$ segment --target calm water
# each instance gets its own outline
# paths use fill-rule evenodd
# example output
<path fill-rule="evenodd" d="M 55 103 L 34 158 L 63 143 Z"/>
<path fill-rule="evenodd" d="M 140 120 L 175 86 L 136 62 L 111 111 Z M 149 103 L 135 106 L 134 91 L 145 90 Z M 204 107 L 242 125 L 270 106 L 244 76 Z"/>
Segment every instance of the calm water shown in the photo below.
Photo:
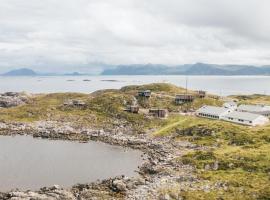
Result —
<path fill-rule="evenodd" d="M 185 87 L 186 83 L 186 76 L 73 76 L 75 77 L 70 76 L 66 77 L 63 76 L 59 77 L 0 77 L 0 92 L 12 91 L 17 92 L 24 91 L 32 93 L 70 92 L 77 92 L 90 93 L 97 90 L 104 89 L 117 89 L 127 85 L 142 84 L 158 82 L 165 82 L 172 83 L 179 86 Z M 206 90 L 212 93 L 224 96 L 234 94 L 252 94 L 256 93 L 263 94 L 270 94 L 270 76 L 188 76 L 188 87 L 191 89 L 202 90 Z M 83 81 L 85 80 L 91 80 L 89 81 Z"/>
<path fill-rule="evenodd" d="M 41 139 L 35 139 L 29 136 L 18 136 L 14 137 L 6 136 L 0 136 L 0 191 L 5 191 L 17 188 L 24 189 L 38 189 L 44 186 L 50 186 L 57 184 L 66 187 L 72 186 L 77 183 L 86 183 L 94 181 L 98 179 L 102 179 L 124 174 L 128 176 L 133 176 L 137 174 L 133 171 L 142 163 L 141 152 L 133 150 L 126 151 L 122 148 L 104 144 L 97 142 L 82 143 L 65 141 L 53 141 Z"/>

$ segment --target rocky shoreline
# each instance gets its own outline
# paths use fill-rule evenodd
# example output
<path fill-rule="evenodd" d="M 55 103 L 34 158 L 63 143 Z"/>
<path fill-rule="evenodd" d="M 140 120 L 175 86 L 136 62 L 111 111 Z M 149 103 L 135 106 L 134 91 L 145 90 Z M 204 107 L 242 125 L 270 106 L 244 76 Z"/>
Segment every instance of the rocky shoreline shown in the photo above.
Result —
<path fill-rule="evenodd" d="M 183 190 L 188 189 L 194 183 L 199 181 L 193 174 L 193 168 L 177 161 L 177 158 L 189 149 L 199 148 L 187 142 L 176 142 L 170 138 L 154 138 L 147 134 L 142 134 L 134 135 L 129 127 L 120 126 L 110 130 L 96 130 L 84 128 L 74 128 L 70 123 L 61 123 L 50 121 L 43 121 L 34 123 L 0 123 L 0 135 L 31 135 L 34 137 L 53 139 L 70 140 L 86 142 L 90 140 L 103 142 L 114 145 L 141 150 L 146 156 L 145 162 L 139 167 L 138 172 L 139 176 L 129 178 L 124 176 L 116 177 L 88 184 L 78 184 L 69 189 L 65 189 L 55 186 L 48 188 L 42 188 L 38 191 L 19 191 L 17 190 L 6 193 L 0 193 L 0 199 L 9 200 L 21 199 L 30 200 L 34 199 L 38 200 L 43 199 L 121 199 L 181 199 L 181 197 L 171 197 L 167 194 L 161 195 L 157 190 L 164 185 L 164 187 L 174 186 L 175 184 L 180 185 Z"/>

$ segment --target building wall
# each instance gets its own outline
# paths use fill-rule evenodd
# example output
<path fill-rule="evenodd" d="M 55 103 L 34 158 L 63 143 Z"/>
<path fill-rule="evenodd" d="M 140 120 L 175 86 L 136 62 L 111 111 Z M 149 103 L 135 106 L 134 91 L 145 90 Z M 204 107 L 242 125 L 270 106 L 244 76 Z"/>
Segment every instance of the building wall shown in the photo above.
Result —
<path fill-rule="evenodd" d="M 236 118 L 232 118 L 225 116 L 223 116 L 222 119 L 226 121 L 232 122 L 245 125 L 252 126 L 263 125 L 268 122 L 269 122 L 269 119 L 265 118 L 267 117 L 261 116 L 260 116 L 254 120 L 251 121 L 247 120 L 240 119 Z"/>
<path fill-rule="evenodd" d="M 262 116 L 258 118 L 254 121 L 255 126 L 256 125 L 263 125 L 269 122 L 269 119 L 266 117 Z"/>
<path fill-rule="evenodd" d="M 204 117 L 205 118 L 216 119 L 220 119 L 220 116 L 216 115 L 203 113 L 199 112 L 198 114 L 197 112 L 197 116 Z"/>
<path fill-rule="evenodd" d="M 222 117 L 223 116 L 229 113 L 230 112 L 232 111 L 230 110 L 227 111 L 218 115 L 214 114 L 212 114 L 201 112 L 196 112 L 196 115 L 202 117 L 213 119 L 221 119 Z"/>
<path fill-rule="evenodd" d="M 222 117 L 223 120 L 236 123 L 250 126 L 254 126 L 254 124 L 255 126 L 254 121 L 245 120 L 236 118 L 232 118 L 225 116 Z"/>

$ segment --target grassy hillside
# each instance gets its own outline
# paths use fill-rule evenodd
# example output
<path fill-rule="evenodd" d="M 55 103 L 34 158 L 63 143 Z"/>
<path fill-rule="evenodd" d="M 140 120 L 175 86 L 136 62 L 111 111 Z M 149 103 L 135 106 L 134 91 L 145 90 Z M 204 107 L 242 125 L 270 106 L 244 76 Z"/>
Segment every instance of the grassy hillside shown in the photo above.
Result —
<path fill-rule="evenodd" d="M 157 137 L 172 136 L 175 141 L 182 140 L 187 140 L 200 146 L 204 146 L 203 150 L 194 150 L 179 159 L 179 163 L 190 164 L 196 167 L 196 172 L 199 178 L 203 180 L 207 183 L 213 186 L 219 184 L 223 186 L 221 189 L 216 189 L 208 191 L 201 190 L 182 192 L 179 190 L 173 191 L 184 197 L 184 199 L 264 199 L 269 199 L 270 195 L 270 125 L 253 128 L 215 120 L 201 119 L 193 117 L 183 117 L 175 116 L 170 118 L 165 126 L 155 132 L 154 135 Z"/>
<path fill-rule="evenodd" d="M 41 120 L 48 120 L 68 122 L 72 122 L 86 126 L 109 126 L 117 123 L 122 125 L 126 123 L 133 126 L 139 126 L 143 129 L 148 128 L 159 119 L 151 119 L 143 114 L 132 114 L 124 111 L 124 108 L 132 103 L 139 90 L 144 89 L 149 89 L 153 92 L 152 97 L 148 100 L 137 99 L 140 107 L 145 108 L 157 107 L 167 109 L 171 111 L 177 111 L 182 109 L 181 106 L 176 106 L 174 103 L 174 94 L 181 93 L 183 89 L 170 84 L 148 84 L 150 85 L 136 86 L 128 86 L 118 90 L 106 90 L 94 92 L 93 94 L 65 93 L 59 93 L 40 95 L 31 98 L 30 103 L 16 107 L 4 109 L 0 109 L 0 120 L 3 121 L 30 122 Z M 215 105 L 221 103 L 221 101 L 209 98 L 204 99 L 198 99 L 189 107 L 197 108 L 204 104 L 211 104 Z M 63 105 L 65 101 L 74 99 L 81 100 L 86 103 L 85 107 L 80 108 L 72 106 L 65 106 Z"/>

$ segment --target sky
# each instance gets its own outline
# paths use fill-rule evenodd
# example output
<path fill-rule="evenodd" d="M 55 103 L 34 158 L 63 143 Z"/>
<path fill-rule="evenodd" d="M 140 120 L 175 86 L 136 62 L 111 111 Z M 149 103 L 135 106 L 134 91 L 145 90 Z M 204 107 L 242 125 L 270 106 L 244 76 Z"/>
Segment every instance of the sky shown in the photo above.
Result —
<path fill-rule="evenodd" d="M 75 71 L 95 73 L 103 68 L 107 68 L 111 65 L 147 63 L 173 65 L 201 62 L 207 63 L 228 64 L 270 65 L 270 0 L 112 0 L 29 0 L 25 1 L 19 0 L 0 0 L 0 73 L 12 69 L 25 67 L 44 72 L 60 72 Z"/>

